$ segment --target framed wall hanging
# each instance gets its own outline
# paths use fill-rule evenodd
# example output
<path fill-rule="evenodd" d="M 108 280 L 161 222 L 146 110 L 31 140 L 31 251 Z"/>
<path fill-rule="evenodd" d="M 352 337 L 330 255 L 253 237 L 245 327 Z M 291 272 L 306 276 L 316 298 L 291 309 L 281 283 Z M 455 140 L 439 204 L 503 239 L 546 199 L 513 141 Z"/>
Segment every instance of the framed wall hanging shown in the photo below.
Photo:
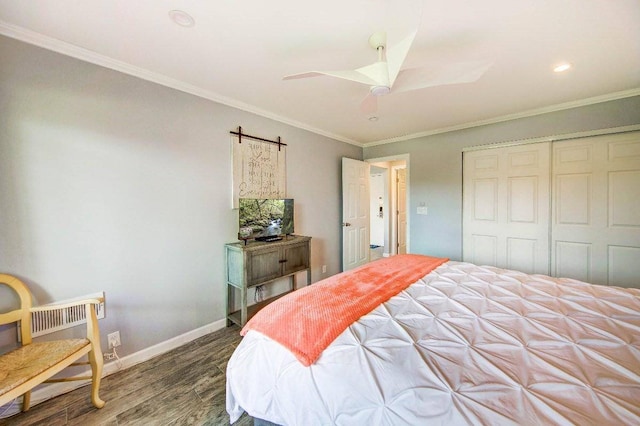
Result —
<path fill-rule="evenodd" d="M 238 126 L 238 131 L 230 131 L 231 137 L 233 169 L 233 188 L 232 195 L 233 208 L 238 208 L 238 198 L 286 198 L 286 145 L 280 141 L 280 137 L 275 141 L 242 133 L 242 128 Z"/>

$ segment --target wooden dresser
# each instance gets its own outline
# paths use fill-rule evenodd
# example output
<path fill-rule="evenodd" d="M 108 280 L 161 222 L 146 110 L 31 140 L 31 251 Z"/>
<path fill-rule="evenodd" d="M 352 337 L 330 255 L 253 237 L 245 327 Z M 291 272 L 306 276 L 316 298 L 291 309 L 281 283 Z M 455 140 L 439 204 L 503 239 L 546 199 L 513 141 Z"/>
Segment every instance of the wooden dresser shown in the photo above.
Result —
<path fill-rule="evenodd" d="M 258 310 L 280 297 L 297 289 L 296 273 L 307 270 L 307 284 L 311 284 L 310 251 L 310 236 L 289 235 L 279 241 L 271 242 L 252 241 L 246 244 L 242 242 L 230 243 L 225 245 L 227 292 L 227 327 L 234 323 L 243 326 Z M 276 279 L 289 277 L 290 286 L 288 290 L 250 306 L 247 305 L 247 296 L 249 290 L 261 285 L 272 284 Z"/>

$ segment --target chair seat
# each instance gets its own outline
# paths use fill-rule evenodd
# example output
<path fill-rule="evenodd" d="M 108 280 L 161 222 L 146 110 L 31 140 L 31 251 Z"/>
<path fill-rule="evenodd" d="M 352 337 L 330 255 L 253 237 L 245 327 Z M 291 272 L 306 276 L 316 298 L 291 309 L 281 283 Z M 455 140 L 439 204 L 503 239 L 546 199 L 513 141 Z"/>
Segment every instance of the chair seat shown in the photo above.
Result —
<path fill-rule="evenodd" d="M 16 349 L 0 356 L 0 395 L 8 392 L 55 365 L 72 354 L 91 344 L 88 339 L 67 339 L 54 341 L 33 343 Z"/>

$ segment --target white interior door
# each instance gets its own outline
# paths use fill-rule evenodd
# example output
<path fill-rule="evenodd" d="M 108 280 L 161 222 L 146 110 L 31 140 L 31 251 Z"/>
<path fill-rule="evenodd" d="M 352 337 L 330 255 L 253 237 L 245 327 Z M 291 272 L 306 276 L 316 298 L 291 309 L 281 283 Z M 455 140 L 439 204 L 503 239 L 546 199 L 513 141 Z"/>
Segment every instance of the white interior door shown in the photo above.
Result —
<path fill-rule="evenodd" d="M 630 287 L 640 287 L 640 132 L 592 137 L 554 143 L 553 150 L 554 165 L 553 170 L 553 187 L 552 268 L 554 275 L 574 278 L 593 283 Z"/>
<path fill-rule="evenodd" d="M 397 183 L 397 234 L 397 254 L 405 254 L 407 251 L 407 218 L 406 195 L 406 168 L 396 169 Z"/>
<path fill-rule="evenodd" d="M 343 233 L 343 271 L 349 270 L 369 262 L 370 218 L 369 193 L 370 163 L 346 158 L 342 158 L 342 169 L 343 221 L 342 225 Z"/>
<path fill-rule="evenodd" d="M 464 152 L 463 172 L 463 260 L 481 265 L 489 265 L 518 270 L 529 273 L 538 273 L 549 274 L 549 209 L 550 201 L 549 188 L 550 174 L 549 165 L 550 147 L 549 142 Z"/>

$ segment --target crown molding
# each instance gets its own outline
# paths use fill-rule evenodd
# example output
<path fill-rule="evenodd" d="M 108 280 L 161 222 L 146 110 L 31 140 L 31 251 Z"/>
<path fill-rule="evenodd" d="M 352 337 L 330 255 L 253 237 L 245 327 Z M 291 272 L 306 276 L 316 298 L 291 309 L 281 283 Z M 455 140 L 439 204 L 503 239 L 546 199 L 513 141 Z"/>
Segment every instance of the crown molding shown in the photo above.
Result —
<path fill-rule="evenodd" d="M 362 147 L 363 144 L 340 135 L 334 134 L 253 106 L 201 88 L 182 81 L 129 64 L 72 44 L 17 26 L 8 23 L 0 19 L 0 34 L 21 41 L 93 64 L 107 68 L 202 98 L 276 121 L 335 140 Z"/>
<path fill-rule="evenodd" d="M 574 108 L 596 104 L 640 95 L 640 87 L 628 90 L 622 91 L 554 105 L 525 111 L 489 119 L 436 129 L 423 132 L 366 143 L 362 144 L 364 148 L 380 145 L 399 142 L 424 137 L 482 126 L 540 115 Z"/>

